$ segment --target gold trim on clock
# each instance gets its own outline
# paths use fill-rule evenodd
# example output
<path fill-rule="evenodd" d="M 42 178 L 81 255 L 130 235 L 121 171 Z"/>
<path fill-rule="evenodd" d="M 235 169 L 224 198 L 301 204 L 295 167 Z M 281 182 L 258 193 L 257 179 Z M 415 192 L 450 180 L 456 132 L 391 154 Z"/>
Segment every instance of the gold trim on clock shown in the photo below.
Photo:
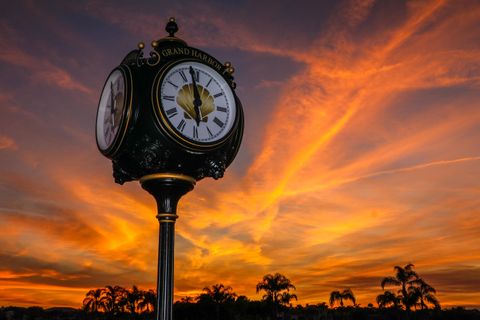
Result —
<path fill-rule="evenodd" d="M 140 178 L 140 183 L 142 184 L 146 182 L 147 181 L 159 179 L 173 179 L 182 180 L 193 184 L 194 186 L 196 183 L 196 181 L 193 177 L 181 174 L 175 173 L 154 173 L 156 174 L 151 174 L 144 176 Z"/>

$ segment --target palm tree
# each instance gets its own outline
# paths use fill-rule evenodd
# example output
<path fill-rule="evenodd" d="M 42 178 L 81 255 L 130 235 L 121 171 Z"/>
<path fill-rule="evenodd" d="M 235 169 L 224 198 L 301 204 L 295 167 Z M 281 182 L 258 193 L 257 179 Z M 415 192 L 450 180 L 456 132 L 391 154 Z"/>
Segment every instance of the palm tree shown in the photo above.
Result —
<path fill-rule="evenodd" d="M 287 292 L 283 292 L 280 298 L 280 303 L 284 305 L 292 305 L 289 303 L 293 300 L 298 300 L 296 294 L 294 294 Z"/>
<path fill-rule="evenodd" d="M 400 303 L 400 298 L 393 293 L 393 292 L 387 290 L 382 294 L 378 295 L 376 299 L 377 303 L 379 306 L 379 308 L 384 308 L 389 306 L 398 307 Z"/>
<path fill-rule="evenodd" d="M 412 282 L 412 285 L 408 289 L 410 294 L 415 302 L 416 304 L 419 299 L 420 303 L 419 304 L 422 310 L 429 308 L 425 302 L 432 304 L 435 308 L 439 309 L 441 308 L 438 300 L 435 296 L 436 290 L 422 279 L 420 278 Z"/>
<path fill-rule="evenodd" d="M 293 299 L 297 299 L 297 296 L 294 294 L 290 294 L 290 289 L 296 290 L 296 287 L 292 284 L 290 280 L 283 275 L 279 273 L 272 274 L 268 274 L 264 276 L 261 282 L 256 285 L 256 291 L 257 293 L 262 290 L 265 291 L 265 295 L 263 296 L 263 300 L 267 302 L 272 304 L 272 308 L 273 318 L 276 318 L 277 311 L 281 304 L 287 304 Z"/>
<path fill-rule="evenodd" d="M 124 295 L 120 298 L 120 305 L 122 306 L 135 318 L 139 303 L 143 298 L 143 291 L 139 290 L 137 286 L 133 285 L 131 290 L 126 290 Z"/>
<path fill-rule="evenodd" d="M 88 291 L 84 300 L 83 301 L 84 310 L 87 312 L 90 312 L 95 316 L 101 308 L 102 306 L 101 300 L 102 294 L 102 290 L 104 289 L 93 289 L 89 291 Z"/>
<path fill-rule="evenodd" d="M 143 292 L 142 297 L 138 304 L 138 308 L 143 311 L 144 309 L 148 313 L 155 311 L 156 311 L 157 296 L 155 292 L 156 291 L 149 289 L 151 290 L 145 291 Z"/>
<path fill-rule="evenodd" d="M 105 287 L 102 292 L 103 294 L 100 300 L 103 308 L 108 314 L 112 317 L 118 314 L 121 310 L 121 304 L 122 296 L 124 295 L 125 289 L 119 286 L 109 286 L 111 285 Z"/>
<path fill-rule="evenodd" d="M 355 306 L 356 300 L 354 295 L 351 289 L 347 288 L 342 291 L 343 292 L 337 291 L 332 291 L 330 295 L 330 299 L 329 301 L 332 308 L 336 301 L 339 301 L 341 307 L 345 306 L 344 305 L 343 300 L 351 300 Z"/>
<path fill-rule="evenodd" d="M 385 289 L 385 286 L 390 285 L 397 286 L 401 286 L 401 288 L 398 292 L 399 294 L 398 296 L 407 310 L 410 311 L 411 307 L 414 303 L 412 301 L 411 296 L 409 296 L 408 287 L 412 286 L 414 282 L 419 278 L 417 273 L 413 269 L 414 265 L 410 263 L 404 267 L 396 266 L 394 267 L 395 275 L 394 277 L 387 277 L 382 280 L 381 285 L 382 289 Z"/>
<path fill-rule="evenodd" d="M 234 301 L 236 296 L 236 293 L 234 293 L 232 287 L 223 285 L 224 284 L 216 284 L 209 287 L 205 287 L 203 290 L 207 296 L 208 295 L 211 298 L 214 303 L 220 304 L 225 303 L 229 301 Z"/>
<path fill-rule="evenodd" d="M 232 287 L 228 286 L 224 286 L 223 284 L 215 284 L 210 287 L 206 287 L 202 290 L 205 292 L 198 297 L 197 296 L 197 300 L 203 301 L 208 300 L 212 301 L 215 305 L 216 315 L 216 320 L 220 319 L 220 306 L 226 303 L 235 301 L 236 293 L 234 293 Z"/>

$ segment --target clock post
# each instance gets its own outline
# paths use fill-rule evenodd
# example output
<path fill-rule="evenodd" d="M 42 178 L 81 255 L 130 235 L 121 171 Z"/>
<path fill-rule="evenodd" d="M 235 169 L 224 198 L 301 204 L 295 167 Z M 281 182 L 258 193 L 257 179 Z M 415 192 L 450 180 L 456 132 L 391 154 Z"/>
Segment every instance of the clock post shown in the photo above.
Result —
<path fill-rule="evenodd" d="M 157 319 L 172 319 L 173 288 L 174 270 L 174 240 L 175 224 L 177 217 L 177 205 L 179 200 L 183 195 L 192 190 L 195 184 L 195 180 L 187 176 L 176 174 L 153 174 L 142 177 L 140 180 L 141 186 L 151 194 L 155 199 L 157 203 L 157 216 L 160 226 L 158 261 L 157 288 L 157 304 L 155 309 L 157 310 Z"/>
<path fill-rule="evenodd" d="M 181 197 L 193 189 L 198 180 L 208 177 L 219 179 L 234 159 L 242 142 L 244 123 L 243 108 L 235 92 L 234 69 L 229 62 L 222 64 L 216 58 L 196 48 L 188 46 L 186 42 L 174 36 L 179 29 L 174 18 L 170 18 L 165 29 L 169 35 L 153 42 L 149 57 L 144 57 L 145 44 L 139 43 L 108 76 L 101 95 L 97 113 L 96 128 L 97 147 L 103 155 L 112 160 L 114 180 L 119 184 L 136 180 L 156 199 L 159 231 L 156 320 L 172 320 L 174 282 L 174 242 L 178 203 Z"/>

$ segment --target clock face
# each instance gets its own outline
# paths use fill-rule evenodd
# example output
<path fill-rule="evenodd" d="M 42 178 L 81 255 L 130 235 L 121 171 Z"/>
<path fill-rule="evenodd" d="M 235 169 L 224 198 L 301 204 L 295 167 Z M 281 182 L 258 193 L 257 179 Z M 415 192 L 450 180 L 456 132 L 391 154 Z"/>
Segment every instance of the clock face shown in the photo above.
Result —
<path fill-rule="evenodd" d="M 194 61 L 180 63 L 168 70 L 157 87 L 157 105 L 161 112 L 161 116 L 169 131 L 173 132 L 175 136 L 193 145 L 200 146 L 209 146 L 222 141 L 231 131 L 236 117 L 236 105 L 233 93 L 227 82 L 218 72 L 206 65 Z"/>
<path fill-rule="evenodd" d="M 126 95 L 126 79 L 124 74 L 120 69 L 116 69 L 111 73 L 106 82 L 102 92 L 97 113 L 96 130 L 96 136 L 99 149 L 103 152 L 110 150 L 117 144 L 121 131 L 124 120 L 127 102 Z"/>

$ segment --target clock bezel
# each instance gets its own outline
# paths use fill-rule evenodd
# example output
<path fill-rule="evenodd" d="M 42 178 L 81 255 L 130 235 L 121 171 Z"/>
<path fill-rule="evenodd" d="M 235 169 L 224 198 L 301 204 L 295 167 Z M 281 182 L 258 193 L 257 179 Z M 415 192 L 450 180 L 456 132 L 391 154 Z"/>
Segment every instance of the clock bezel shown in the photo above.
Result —
<path fill-rule="evenodd" d="M 221 146 L 230 138 L 238 126 L 239 115 L 237 98 L 233 89 L 225 77 L 219 72 L 201 60 L 189 58 L 185 58 L 174 61 L 168 64 L 156 73 L 151 90 L 151 100 L 154 113 L 156 120 L 155 122 L 164 133 L 175 142 L 192 151 L 206 151 L 215 149 Z M 160 89 L 164 79 L 170 70 L 177 65 L 186 62 L 193 62 L 202 64 L 208 67 L 218 74 L 219 77 L 223 78 L 232 94 L 235 111 L 235 117 L 232 122 L 233 124 L 227 133 L 220 139 L 210 142 L 201 142 L 190 139 L 178 132 L 174 126 L 170 122 L 162 106 Z"/>
<path fill-rule="evenodd" d="M 133 87 L 133 78 L 131 70 L 127 65 L 119 65 L 110 72 L 106 79 L 102 90 L 100 96 L 97 109 L 95 128 L 95 131 L 97 147 L 102 154 L 110 158 L 114 157 L 117 154 L 124 142 L 126 134 L 130 124 L 133 112 L 132 111 Z M 112 142 L 108 148 L 104 149 L 101 148 L 98 142 L 98 123 L 100 107 L 100 102 L 101 102 L 103 93 L 109 80 L 112 75 L 115 71 L 119 71 L 122 73 L 124 82 L 125 94 L 122 117 L 120 123 L 118 130 Z"/>

